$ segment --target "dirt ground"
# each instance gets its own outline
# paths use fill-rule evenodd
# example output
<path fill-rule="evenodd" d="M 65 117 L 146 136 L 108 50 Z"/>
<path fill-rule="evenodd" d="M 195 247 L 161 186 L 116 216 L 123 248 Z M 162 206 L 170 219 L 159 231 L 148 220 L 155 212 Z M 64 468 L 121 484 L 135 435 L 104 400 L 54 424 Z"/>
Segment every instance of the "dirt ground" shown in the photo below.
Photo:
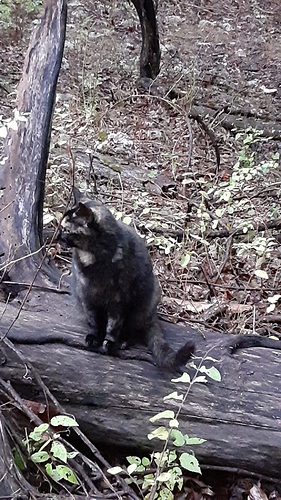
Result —
<path fill-rule="evenodd" d="M 281 258 L 280 178 L 281 122 L 281 17 L 280 0 L 203 0 L 191 2 L 175 0 L 158 0 L 158 17 L 162 57 L 160 73 L 148 93 L 139 84 L 140 27 L 133 6 L 126 1 L 102 0 L 83 1 L 72 0 L 69 4 L 69 14 L 64 57 L 59 81 L 46 186 L 45 227 L 52 227 L 61 216 L 72 185 L 72 169 L 77 186 L 107 203 L 118 217 L 133 225 L 146 238 L 163 292 L 161 314 L 172 321 L 194 323 L 227 332 L 261 333 L 281 338 L 281 303 L 280 280 Z M 15 105 L 13 92 L 20 77 L 23 58 L 28 41 L 28 32 L 36 21 L 26 18 L 20 34 L 13 30 L 1 41 L 0 112 L 3 118 L 10 116 Z M 220 165 L 218 169 L 214 146 L 209 136 L 192 117 L 192 106 L 199 107 L 205 124 L 214 132 L 220 153 Z M 174 88 L 180 97 L 171 101 L 167 95 Z M 217 498 L 234 498 L 224 492 L 218 494 Z M 229 118 L 234 125 L 225 127 L 223 121 Z"/>

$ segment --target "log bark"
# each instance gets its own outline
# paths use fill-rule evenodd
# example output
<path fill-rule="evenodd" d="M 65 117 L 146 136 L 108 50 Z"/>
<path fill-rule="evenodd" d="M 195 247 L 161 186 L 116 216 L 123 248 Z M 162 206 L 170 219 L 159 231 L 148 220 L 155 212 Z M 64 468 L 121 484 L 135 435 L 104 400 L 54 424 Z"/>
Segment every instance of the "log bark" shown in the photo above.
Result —
<path fill-rule="evenodd" d="M 149 452 L 160 445 L 155 441 L 149 441 L 147 435 L 154 427 L 149 421 L 150 417 L 165 409 L 175 407 L 163 402 L 163 397 L 176 390 L 185 392 L 186 386 L 172 383 L 169 376 L 150 363 L 137 360 L 124 360 L 101 355 L 83 350 L 84 338 L 83 327 L 74 314 L 70 298 L 36 296 L 38 312 L 22 311 L 19 319 L 8 335 L 19 340 L 19 336 L 33 335 L 39 339 L 41 334 L 66 336 L 74 341 L 72 347 L 58 343 L 42 345 L 17 345 L 23 353 L 37 368 L 46 384 L 68 413 L 75 415 L 81 428 L 95 444 L 103 449 L 121 448 L 131 452 L 137 451 Z M 218 361 L 205 361 L 206 366 L 214 364 L 222 373 L 222 381 L 194 385 L 183 407 L 180 417 L 180 429 L 184 433 L 206 439 L 205 443 L 193 449 L 201 464 L 238 468 L 280 479 L 281 435 L 281 410 L 280 403 L 281 381 L 281 352 L 276 350 L 257 348 L 242 350 L 231 356 L 226 348 L 228 337 L 207 331 L 203 333 L 189 328 L 163 323 L 166 337 L 176 349 L 190 339 L 196 343 L 198 356 L 207 354 Z M 38 394 L 38 388 L 32 378 L 13 353 L 6 352 L 6 363 L 0 366 L 0 377 L 10 381 L 23 397 L 44 402 L 44 394 Z M 5 332 L 18 311 L 12 305 L 5 309 L 1 324 L 1 335 Z M 188 371 L 192 374 L 194 370 L 189 367 Z"/>

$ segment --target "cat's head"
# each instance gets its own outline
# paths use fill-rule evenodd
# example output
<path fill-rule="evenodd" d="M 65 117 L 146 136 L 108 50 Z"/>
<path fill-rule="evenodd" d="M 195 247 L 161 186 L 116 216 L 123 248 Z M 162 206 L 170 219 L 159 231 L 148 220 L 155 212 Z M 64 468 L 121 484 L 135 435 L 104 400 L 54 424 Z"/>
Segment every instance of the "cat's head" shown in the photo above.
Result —
<path fill-rule="evenodd" d="M 96 200 L 92 200 L 86 197 L 75 188 L 74 195 L 74 206 L 66 212 L 61 222 L 61 226 L 58 233 L 57 240 L 61 243 L 67 246 L 89 251 L 93 248 L 93 242 L 97 241 L 102 238 L 107 234 L 113 234 L 117 223 L 110 211 L 100 202 Z"/>

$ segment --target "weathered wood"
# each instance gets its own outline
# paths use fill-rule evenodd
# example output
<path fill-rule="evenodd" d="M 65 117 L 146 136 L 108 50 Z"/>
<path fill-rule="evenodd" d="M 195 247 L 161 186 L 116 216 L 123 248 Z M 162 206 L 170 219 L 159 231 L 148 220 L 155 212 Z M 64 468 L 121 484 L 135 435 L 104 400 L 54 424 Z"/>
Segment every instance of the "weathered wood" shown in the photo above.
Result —
<path fill-rule="evenodd" d="M 223 111 L 220 115 L 220 126 L 224 127 L 227 130 L 232 130 L 236 129 L 241 130 L 245 130 L 249 127 L 260 131 L 262 137 L 270 137 L 276 140 L 281 140 L 281 126 L 280 121 L 271 121 L 266 119 L 262 119 L 257 116 L 248 116 L 247 114 L 243 114 L 243 110 L 240 110 L 236 113 L 232 113 L 231 108 Z M 218 110 L 214 109 L 210 107 L 202 106 L 197 103 L 190 108 L 189 116 L 197 120 L 199 116 L 204 119 L 215 119 Z"/>
<path fill-rule="evenodd" d="M 209 355 L 217 359 L 215 365 L 222 373 L 222 381 L 194 385 L 180 415 L 180 428 L 186 434 L 206 439 L 206 443 L 193 448 L 201 463 L 246 469 L 280 478 L 281 439 L 281 408 L 280 404 L 281 382 L 281 351 L 258 348 L 243 350 L 231 357 L 226 348 L 228 337 L 205 331 L 206 339 L 196 330 L 164 323 L 165 333 L 168 339 L 176 349 L 188 339 L 195 340 L 198 355 L 203 355 L 213 346 Z M 75 415 L 81 427 L 95 444 L 105 447 L 121 446 L 125 448 L 151 451 L 159 443 L 147 440 L 147 433 L 154 428 L 148 419 L 158 412 L 171 406 L 163 403 L 163 397 L 177 388 L 168 375 L 161 372 L 158 368 L 147 362 L 117 359 L 58 344 L 43 345 L 21 345 L 20 349 L 39 371 L 48 387 L 68 412 Z M 81 325 L 74 314 L 70 299 L 48 297 L 48 311 L 24 311 L 11 332 L 25 334 L 32 332 L 39 337 L 41 332 L 53 334 L 59 329 L 61 335 L 71 336 L 74 342 L 83 347 L 84 341 Z M 44 402 L 44 396 L 40 396 L 32 377 L 14 356 L 9 354 L 6 363 L 0 367 L 0 376 L 5 380 L 9 379 L 23 397 Z M 11 304 L 5 312 L 1 324 L 2 335 L 17 311 Z M 44 309 L 44 299 L 38 299 L 38 309 Z M 176 389 L 184 390 L 182 385 Z"/>
<path fill-rule="evenodd" d="M 145 77 L 155 79 L 160 70 L 160 60 L 161 56 L 159 40 L 158 28 L 155 10 L 154 1 L 152 0 L 131 0 L 137 11 L 141 25 L 142 35 L 142 46 L 140 58 L 140 78 Z"/>
<path fill-rule="evenodd" d="M 5 420 L 2 415 L 1 410 L 0 413 L 0 478 L 0 498 L 12 498 L 15 493 L 22 489 L 24 482 L 22 475 L 14 464 L 12 454 L 8 437 L 5 427 Z"/>
<path fill-rule="evenodd" d="M 31 252 L 36 252 L 42 244 L 42 218 L 45 176 L 49 147 L 51 124 L 57 80 L 62 58 L 65 36 L 66 14 L 66 0 L 45 0 L 41 22 L 34 32 L 25 60 L 22 78 L 18 88 L 17 99 L 17 113 L 16 120 L 17 130 L 10 128 L 6 141 L 4 162 L 0 166 L 1 191 L 0 206 L 1 217 L 0 236 L 0 267 L 9 262 L 27 255 Z M 9 276 L 19 281 L 28 280 L 42 257 L 41 252 L 32 257 L 9 268 Z"/>

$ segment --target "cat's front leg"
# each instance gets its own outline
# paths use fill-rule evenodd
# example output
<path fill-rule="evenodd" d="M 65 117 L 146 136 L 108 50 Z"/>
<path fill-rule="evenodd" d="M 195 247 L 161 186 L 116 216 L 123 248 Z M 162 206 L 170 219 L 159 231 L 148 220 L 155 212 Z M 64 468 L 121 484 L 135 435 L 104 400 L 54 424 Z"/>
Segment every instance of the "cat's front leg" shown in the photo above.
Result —
<path fill-rule="evenodd" d="M 104 354 L 115 355 L 121 347 L 120 335 L 123 324 L 123 319 L 121 314 L 115 314 L 114 316 L 109 314 L 106 329 L 106 334 L 102 346 L 102 351 Z"/>
<path fill-rule="evenodd" d="M 87 317 L 88 327 L 88 333 L 86 337 L 86 342 L 88 349 L 97 352 L 101 352 L 106 330 L 106 317 L 103 321 L 102 315 L 95 311 L 88 311 Z"/>

